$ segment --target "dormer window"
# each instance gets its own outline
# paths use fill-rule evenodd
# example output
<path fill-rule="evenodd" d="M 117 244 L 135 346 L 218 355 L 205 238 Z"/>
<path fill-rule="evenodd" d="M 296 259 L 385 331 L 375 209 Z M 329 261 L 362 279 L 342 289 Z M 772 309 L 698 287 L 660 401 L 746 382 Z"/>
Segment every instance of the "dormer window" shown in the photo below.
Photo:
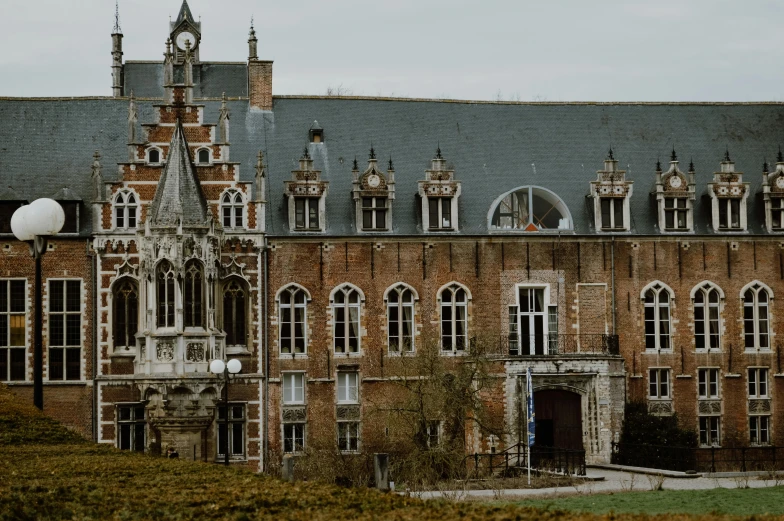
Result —
<path fill-rule="evenodd" d="M 442 156 L 439 147 L 435 157 L 431 163 L 431 168 L 426 171 L 426 179 L 419 182 L 419 193 L 422 203 L 422 224 L 424 230 L 436 232 L 441 231 L 458 231 L 458 201 L 461 191 L 461 183 L 454 178 L 454 170 L 448 169 L 445 160 Z"/>
<path fill-rule="evenodd" d="M 769 232 L 784 232 L 784 154 L 779 150 L 776 166 L 774 172 L 768 172 L 768 168 L 767 161 L 763 166 L 763 192 L 766 214 L 766 226 Z"/>
<path fill-rule="evenodd" d="M 553 192 L 544 188 L 533 186 L 524 186 L 507 193 L 498 198 L 490 212 L 490 229 L 493 230 L 515 232 L 513 231 L 534 232 L 553 230 L 569 230 L 573 228 L 571 215 L 564 202 Z"/>
<path fill-rule="evenodd" d="M 289 227 L 290 231 L 299 231 L 320 232 L 325 230 L 325 200 L 329 183 L 320 180 L 321 172 L 313 169 L 313 160 L 306 148 L 299 162 L 299 169 L 292 171 L 292 180 L 285 182 L 284 192 L 288 199 L 288 207 Z"/>
<path fill-rule="evenodd" d="M 11 218 L 16 210 L 20 208 L 26 202 L 22 200 L 8 187 L 7 192 L 0 194 L 0 233 L 4 233 L 8 234 L 12 233 L 10 224 Z"/>
<path fill-rule="evenodd" d="M 210 153 L 209 149 L 204 148 L 197 150 L 197 163 L 202 165 L 210 163 Z"/>
<path fill-rule="evenodd" d="M 750 183 L 743 183 L 743 173 L 735 171 L 735 166 L 727 151 L 721 164 L 719 172 L 715 172 L 712 182 L 708 184 L 708 191 L 712 201 L 712 221 L 713 229 L 719 231 L 743 231 L 747 229 L 746 204 L 749 192 Z"/>
<path fill-rule="evenodd" d="M 225 229 L 243 228 L 244 224 L 244 204 L 242 195 L 237 190 L 229 190 L 221 197 L 221 206 L 222 224 Z"/>
<path fill-rule="evenodd" d="M 137 210 L 138 208 L 136 196 L 132 193 L 127 191 L 122 191 L 116 196 L 114 207 L 115 223 L 115 227 L 119 229 L 135 229 L 137 226 Z"/>
<path fill-rule="evenodd" d="M 689 164 L 688 176 L 679 169 L 677 155 L 673 149 L 669 169 L 662 173 L 661 164 L 657 161 L 656 172 L 656 182 L 654 194 L 657 200 L 659 229 L 665 232 L 689 232 L 693 230 L 693 206 L 696 196 L 695 172 L 693 163 Z"/>
<path fill-rule="evenodd" d="M 79 233 L 80 210 L 81 198 L 69 188 L 65 187 L 50 197 L 60 204 L 63 209 L 65 216 L 65 221 L 63 227 L 59 233 L 64 234 L 75 234 Z"/>
<path fill-rule="evenodd" d="M 366 232 L 385 232 L 391 230 L 391 204 L 395 196 L 395 174 L 393 164 L 390 157 L 388 171 L 385 173 L 378 167 L 375 151 L 371 146 L 370 156 L 366 170 L 360 174 L 356 159 L 352 171 L 352 196 L 355 202 L 356 225 L 357 229 Z"/>
<path fill-rule="evenodd" d="M 161 164 L 161 151 L 156 148 L 152 148 L 148 149 L 147 158 L 147 162 L 150 164 Z"/>
<path fill-rule="evenodd" d="M 324 133 L 323 128 L 319 125 L 318 121 L 314 121 L 314 122 L 309 131 L 309 136 L 310 142 L 316 144 L 324 142 Z"/>
<path fill-rule="evenodd" d="M 632 194 L 633 182 L 625 178 L 625 171 L 619 169 L 611 148 L 604 162 L 604 169 L 597 171 L 597 180 L 591 182 L 590 197 L 594 199 L 594 223 L 597 230 L 609 232 L 630 231 L 630 221 L 629 200 Z"/>

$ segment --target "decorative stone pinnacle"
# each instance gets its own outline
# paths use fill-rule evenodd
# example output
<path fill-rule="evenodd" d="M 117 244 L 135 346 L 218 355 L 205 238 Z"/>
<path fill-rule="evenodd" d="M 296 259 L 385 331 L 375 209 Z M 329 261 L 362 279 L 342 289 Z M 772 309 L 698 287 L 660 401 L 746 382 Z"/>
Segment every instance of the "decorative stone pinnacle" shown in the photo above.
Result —
<path fill-rule="evenodd" d="M 116 0 L 115 22 L 113 33 L 116 34 L 122 34 L 121 25 L 120 27 L 119 5 L 119 0 Z"/>
<path fill-rule="evenodd" d="M 657 158 L 656 166 L 656 170 L 657 172 L 661 172 L 661 163 L 659 159 Z"/>
<path fill-rule="evenodd" d="M 782 163 L 780 162 L 784 162 L 784 156 L 782 153 L 781 146 L 779 145 L 778 153 L 777 158 L 777 162 Z"/>
<path fill-rule="evenodd" d="M 391 155 L 389 159 L 388 170 L 394 170 L 393 161 Z"/>
<path fill-rule="evenodd" d="M 608 158 L 606 159 L 613 161 L 615 160 L 613 150 L 611 146 L 608 153 Z"/>
<path fill-rule="evenodd" d="M 693 163 L 693 159 L 690 159 L 689 168 L 688 172 L 693 173 L 695 172 L 694 164 Z"/>
<path fill-rule="evenodd" d="M 671 161 L 673 161 L 673 162 L 678 160 L 677 157 L 676 150 L 675 152 L 674 146 L 671 153 Z"/>
<path fill-rule="evenodd" d="M 372 159 L 376 159 L 376 156 L 374 148 L 372 142 L 371 145 L 369 159 L 374 160 Z"/>
<path fill-rule="evenodd" d="M 439 160 L 443 159 L 442 153 L 440 147 L 440 143 L 439 143 L 437 148 L 436 155 L 435 159 L 439 159 Z"/>
<path fill-rule="evenodd" d="M 763 173 L 766 174 L 769 172 L 769 168 L 768 163 L 766 157 L 763 164 Z"/>
<path fill-rule="evenodd" d="M 308 147 L 307 146 L 304 148 L 303 159 L 311 159 L 311 156 L 310 156 Z"/>
<path fill-rule="evenodd" d="M 358 163 L 356 156 L 355 157 L 353 161 L 353 169 L 354 171 L 358 171 L 359 170 Z"/>
<path fill-rule="evenodd" d="M 730 153 L 729 155 L 728 146 L 726 149 L 724 158 L 724 162 L 731 162 Z"/>

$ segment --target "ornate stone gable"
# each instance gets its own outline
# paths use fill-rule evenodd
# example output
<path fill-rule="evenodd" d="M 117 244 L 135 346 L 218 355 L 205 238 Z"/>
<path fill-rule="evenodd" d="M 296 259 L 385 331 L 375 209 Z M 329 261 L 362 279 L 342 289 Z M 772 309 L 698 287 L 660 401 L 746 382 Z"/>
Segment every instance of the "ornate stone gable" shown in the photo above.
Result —
<path fill-rule="evenodd" d="M 329 183 L 321 180 L 321 170 L 314 170 L 312 158 L 307 147 L 299 161 L 299 168 L 291 172 L 293 180 L 284 182 L 284 193 L 288 198 L 289 227 L 291 231 L 320 232 L 325 231 L 325 201 Z"/>
<path fill-rule="evenodd" d="M 771 233 L 779 233 L 784 232 L 784 155 L 780 149 L 777 158 L 777 162 L 773 171 L 769 172 L 768 165 L 766 161 L 763 166 L 762 183 L 762 188 L 765 207 L 766 218 L 765 222 L 767 231 Z"/>
<path fill-rule="evenodd" d="M 596 230 L 613 231 L 630 231 L 630 221 L 629 200 L 633 192 L 633 181 L 626 179 L 626 170 L 618 170 L 618 160 L 615 159 L 613 150 L 610 149 L 604 163 L 604 169 L 597 171 L 597 179 L 590 182 L 590 192 L 589 196 L 594 202 L 594 223 Z"/>
<path fill-rule="evenodd" d="M 446 161 L 442 155 L 440 147 L 438 147 L 435 156 L 431 162 L 431 168 L 425 171 L 425 180 L 418 182 L 418 191 L 422 204 L 422 227 L 424 231 L 457 231 L 459 226 L 458 201 L 461 191 L 461 183 L 455 179 L 454 169 L 447 168 Z"/>
<path fill-rule="evenodd" d="M 743 172 L 735 172 L 735 163 L 731 160 L 728 149 L 720 166 L 720 171 L 714 173 L 712 182 L 708 183 L 708 193 L 712 201 L 712 224 L 714 230 L 723 232 L 742 231 L 747 230 L 747 212 L 746 203 L 749 193 L 750 183 L 743 182 Z"/>
<path fill-rule="evenodd" d="M 352 173 L 352 197 L 355 203 L 356 227 L 357 231 L 388 231 L 392 229 L 392 202 L 395 198 L 395 173 L 392 158 L 389 159 L 388 169 L 385 174 L 379 167 L 375 151 L 371 146 L 367 169 L 360 174 L 358 164 L 355 158 Z"/>
<path fill-rule="evenodd" d="M 693 211 L 696 194 L 695 169 L 692 161 L 689 165 L 688 174 L 684 174 L 679 167 L 679 162 L 675 150 L 673 149 L 668 170 L 663 172 L 661 168 L 661 164 L 657 162 L 655 177 L 656 181 L 654 195 L 656 199 L 659 230 L 663 232 L 693 232 Z"/>

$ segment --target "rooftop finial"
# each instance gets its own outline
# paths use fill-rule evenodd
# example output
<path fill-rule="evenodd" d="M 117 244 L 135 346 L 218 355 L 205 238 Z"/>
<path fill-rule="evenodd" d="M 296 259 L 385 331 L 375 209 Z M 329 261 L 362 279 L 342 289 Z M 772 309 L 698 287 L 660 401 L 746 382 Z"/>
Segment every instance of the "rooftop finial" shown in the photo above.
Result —
<path fill-rule="evenodd" d="M 392 157 L 391 155 L 390 155 L 388 167 L 388 170 L 394 170 L 393 162 Z"/>
<path fill-rule="evenodd" d="M 768 163 L 766 158 L 764 159 L 763 168 L 763 173 L 766 174 L 769 172 L 769 168 Z"/>
<path fill-rule="evenodd" d="M 661 163 L 659 159 L 657 157 L 656 170 L 657 172 L 661 172 Z"/>
<path fill-rule="evenodd" d="M 674 145 L 671 154 L 671 161 L 673 161 L 673 162 L 678 160 L 677 157 L 676 150 L 675 152 Z"/>
<path fill-rule="evenodd" d="M 724 158 L 724 162 L 731 162 L 730 153 L 729 155 L 728 146 L 726 149 Z"/>
<path fill-rule="evenodd" d="M 694 164 L 693 163 L 693 159 L 694 158 L 690 159 L 689 168 L 688 172 L 693 173 L 695 172 Z"/>
<path fill-rule="evenodd" d="M 114 34 L 122 34 L 121 25 L 120 27 L 119 5 L 119 0 L 116 0 L 115 21 L 114 30 Z"/>
<path fill-rule="evenodd" d="M 609 149 L 608 156 L 607 160 L 613 161 L 615 160 L 613 150 L 611 146 Z"/>
<path fill-rule="evenodd" d="M 370 153 L 369 157 L 371 160 L 376 159 L 376 156 L 374 148 L 372 142 L 371 144 Z"/>
<path fill-rule="evenodd" d="M 354 171 L 358 171 L 359 170 L 357 157 L 355 156 L 354 160 L 353 161 L 353 169 Z"/>
<path fill-rule="evenodd" d="M 440 143 L 439 141 L 437 148 L 436 154 L 436 158 L 434 159 L 443 159 L 442 153 L 440 147 Z"/>
<path fill-rule="evenodd" d="M 780 162 L 784 162 L 784 156 L 782 153 L 781 147 L 779 144 L 779 148 L 777 158 L 777 162 L 782 163 Z"/>
<path fill-rule="evenodd" d="M 309 150 L 307 146 L 305 146 L 303 154 L 303 159 L 311 159 L 309 152 Z"/>

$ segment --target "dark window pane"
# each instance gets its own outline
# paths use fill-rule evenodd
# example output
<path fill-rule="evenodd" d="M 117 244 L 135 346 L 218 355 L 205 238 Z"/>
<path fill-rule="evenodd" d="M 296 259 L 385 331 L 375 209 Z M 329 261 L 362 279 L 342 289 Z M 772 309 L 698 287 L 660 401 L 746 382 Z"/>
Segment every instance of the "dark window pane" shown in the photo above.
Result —
<path fill-rule="evenodd" d="M 78 232 L 78 202 L 65 202 L 59 201 L 65 213 L 65 222 L 60 232 L 61 233 L 74 233 Z"/>
<path fill-rule="evenodd" d="M 9 349 L 5 348 L 0 348 L 0 381 L 8 380 L 9 370 L 8 358 L 9 356 Z"/>
<path fill-rule="evenodd" d="M 64 301 L 65 281 L 49 281 L 49 312 L 60 312 L 64 310 Z"/>
<path fill-rule="evenodd" d="M 25 291 L 25 281 L 19 280 L 10 281 L 10 290 L 11 295 L 10 304 L 10 312 L 25 312 L 25 302 L 26 298 Z"/>
<path fill-rule="evenodd" d="M 611 215 L 611 200 L 607 198 L 600 199 L 601 211 L 601 228 L 612 228 Z"/>
<path fill-rule="evenodd" d="M 23 348 L 19 348 L 15 349 L 9 349 L 10 361 L 10 380 L 15 381 L 20 381 L 25 380 L 25 362 L 26 350 Z M 4 374 L 1 370 L 0 372 L 0 378 Z"/>
<path fill-rule="evenodd" d="M 76 348 L 76 349 L 70 348 L 72 349 L 66 349 L 66 380 L 76 380 L 80 379 L 80 349 Z"/>
<path fill-rule="evenodd" d="M 438 210 L 439 204 L 439 200 L 435 198 L 428 199 L 429 209 L 429 227 L 434 228 L 440 227 L 439 214 Z"/>
<path fill-rule="evenodd" d="M 62 348 L 53 348 L 49 350 L 49 380 L 62 380 L 64 375 L 64 353 Z"/>
<path fill-rule="evenodd" d="M 14 201 L 12 202 L 0 202 L 0 233 L 12 233 L 10 225 L 10 221 L 13 214 L 22 204 L 22 202 Z"/>

